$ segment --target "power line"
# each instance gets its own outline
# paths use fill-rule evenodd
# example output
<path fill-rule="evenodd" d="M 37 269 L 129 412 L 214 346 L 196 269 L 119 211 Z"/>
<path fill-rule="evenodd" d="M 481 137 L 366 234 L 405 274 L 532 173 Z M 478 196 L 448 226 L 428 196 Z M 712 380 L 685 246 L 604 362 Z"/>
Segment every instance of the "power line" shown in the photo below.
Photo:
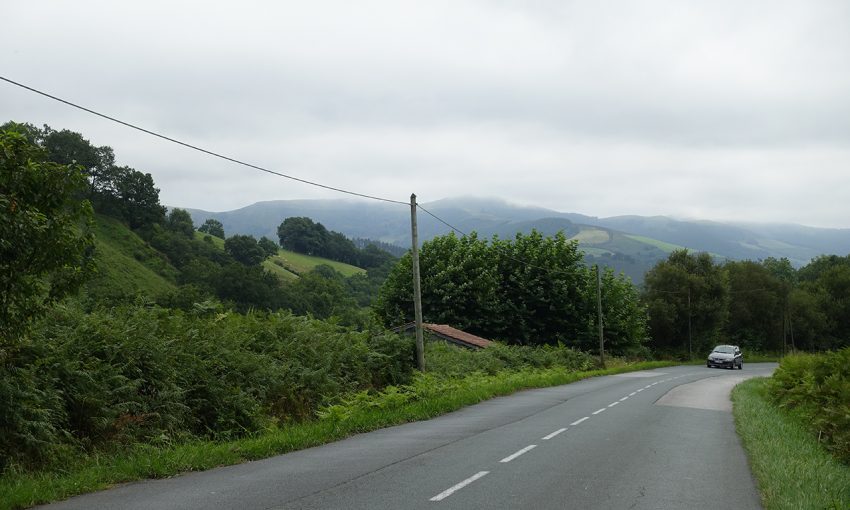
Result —
<path fill-rule="evenodd" d="M 409 205 L 409 203 L 376 196 L 355 192 L 315 182 L 285 174 L 256 165 L 181 141 L 110 116 L 82 106 L 4 77 L 0 75 L 0 79 L 11 84 L 78 109 L 125 126 L 162 139 L 224 160 L 274 175 L 321 188 L 359 197 L 396 204 Z"/>

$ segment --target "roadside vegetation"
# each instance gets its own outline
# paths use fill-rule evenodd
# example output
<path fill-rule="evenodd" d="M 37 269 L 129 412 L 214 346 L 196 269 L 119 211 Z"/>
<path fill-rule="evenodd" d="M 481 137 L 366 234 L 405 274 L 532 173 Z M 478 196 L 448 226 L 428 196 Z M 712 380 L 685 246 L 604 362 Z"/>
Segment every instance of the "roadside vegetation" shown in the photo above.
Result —
<path fill-rule="evenodd" d="M 781 407 L 775 403 L 776 398 L 771 392 L 772 383 L 769 379 L 759 378 L 746 381 L 736 386 L 732 393 L 736 426 L 749 459 L 750 465 L 757 480 L 764 507 L 768 510 L 826 509 L 835 510 L 850 508 L 850 467 L 828 452 L 803 415 Z"/>
<path fill-rule="evenodd" d="M 280 419 L 269 414 L 275 412 L 274 406 L 257 406 L 256 395 L 239 394 L 237 381 L 242 377 L 251 377 L 251 387 L 269 396 L 276 388 L 294 386 L 251 375 L 257 368 L 243 361 L 239 373 L 228 376 L 219 384 L 207 389 L 207 378 L 198 381 L 206 393 L 202 398 L 225 407 L 220 412 L 205 406 L 208 413 L 219 413 L 219 420 L 206 420 L 214 425 L 203 432 L 191 431 L 169 432 L 165 417 L 142 414 L 127 416 L 127 407 L 138 410 L 154 408 L 149 398 L 131 391 L 122 398 L 139 401 L 127 403 L 114 399 L 112 416 L 94 416 L 89 427 L 104 426 L 112 437 L 108 438 L 100 431 L 83 443 L 66 444 L 50 464 L 35 468 L 13 463 L 7 467 L 0 483 L 0 509 L 25 507 L 107 487 L 114 484 L 138 479 L 166 477 L 182 472 L 207 469 L 261 458 L 331 442 L 355 434 L 393 425 L 431 418 L 488 399 L 526 389 L 565 384 L 590 377 L 669 366 L 669 362 L 628 362 L 612 359 L 608 369 L 594 369 L 595 361 L 585 354 L 563 347 L 532 348 L 501 346 L 492 350 L 470 351 L 436 342 L 428 344 L 427 356 L 434 366 L 427 373 L 413 372 L 396 373 L 392 367 L 386 367 L 386 374 L 400 375 L 401 382 L 376 389 L 373 381 L 361 381 L 361 391 L 351 391 L 307 402 L 299 400 L 295 403 L 302 412 L 311 411 L 303 418 Z M 393 336 L 383 339 L 384 351 L 404 345 L 410 356 L 410 341 Z M 126 383 L 116 393 L 134 385 L 121 375 L 112 379 Z M 178 404 L 162 402 L 157 405 L 163 411 Z M 318 363 L 327 353 L 322 351 L 310 357 Z M 281 322 L 298 321 L 294 316 L 278 317 Z M 167 355 L 154 347 L 154 358 Z M 381 357 L 376 348 L 366 358 Z M 352 390 L 358 387 L 357 381 L 348 381 Z M 173 385 L 178 376 L 173 373 L 169 382 Z M 246 321 L 254 326 L 258 324 L 256 318 Z M 204 342 L 207 349 L 218 341 Z M 238 349 L 233 348 L 229 356 L 235 356 Z M 215 365 L 221 360 L 210 360 L 209 365 Z M 101 393 L 108 394 L 108 389 L 100 388 Z M 172 388 L 172 398 L 179 393 Z M 196 365 L 204 362 L 188 360 Z"/>

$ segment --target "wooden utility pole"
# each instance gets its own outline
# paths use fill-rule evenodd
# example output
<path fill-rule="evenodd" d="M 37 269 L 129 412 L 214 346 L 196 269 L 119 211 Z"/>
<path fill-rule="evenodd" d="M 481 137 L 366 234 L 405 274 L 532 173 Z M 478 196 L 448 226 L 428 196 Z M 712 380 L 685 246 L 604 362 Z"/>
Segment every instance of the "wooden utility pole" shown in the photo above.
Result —
<path fill-rule="evenodd" d="M 599 343 L 600 363 L 602 368 L 605 368 L 604 349 L 603 317 L 601 299 L 601 275 L 599 265 L 596 265 L 597 285 L 597 301 L 598 317 L 597 319 L 598 323 Z"/>
<path fill-rule="evenodd" d="M 692 340 L 691 319 L 692 315 L 691 310 L 691 291 L 689 285 L 687 293 L 688 320 L 688 340 L 689 360 L 693 360 L 692 349 Z"/>
<path fill-rule="evenodd" d="M 413 276 L 415 323 L 416 353 L 417 366 L 420 371 L 425 371 L 424 349 L 422 309 L 418 241 L 417 214 L 416 195 L 412 193 L 410 202 L 411 210 L 412 257 Z"/>

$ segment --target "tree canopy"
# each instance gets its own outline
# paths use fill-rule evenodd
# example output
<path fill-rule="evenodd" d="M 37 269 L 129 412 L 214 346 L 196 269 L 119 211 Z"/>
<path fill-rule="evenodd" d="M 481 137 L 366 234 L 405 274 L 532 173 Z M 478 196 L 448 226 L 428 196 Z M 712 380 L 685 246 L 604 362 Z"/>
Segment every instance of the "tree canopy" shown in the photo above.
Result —
<path fill-rule="evenodd" d="M 378 247 L 373 243 L 368 243 L 362 248 L 358 248 L 355 243 L 339 232 L 330 231 L 323 225 L 307 217 L 288 217 L 280 224 L 277 231 L 281 247 L 300 253 L 317 256 L 365 268 L 378 267 L 387 261 L 394 259 L 394 256 Z"/>
<path fill-rule="evenodd" d="M 21 334 L 32 319 L 42 313 L 48 305 L 75 289 L 81 284 L 91 266 L 94 239 L 89 229 L 93 211 L 88 201 L 78 199 L 86 186 L 86 179 L 79 166 L 58 164 L 46 161 L 47 155 L 44 150 L 32 144 L 24 134 L 11 130 L 0 132 L 0 341 L 0 351 Z"/>
<path fill-rule="evenodd" d="M 199 232 L 206 233 L 213 236 L 217 237 L 221 239 L 225 239 L 225 233 L 223 225 L 219 220 L 213 218 L 209 218 L 198 229 Z"/>
<path fill-rule="evenodd" d="M 528 235 L 519 234 L 512 240 L 493 239 L 490 243 L 473 235 L 458 237 L 452 234 L 435 238 L 423 244 L 420 254 L 423 314 L 426 322 L 445 323 L 481 336 L 526 345 L 561 343 L 593 350 L 597 345 L 595 275 L 583 263 L 575 242 L 567 240 L 563 233 L 548 238 L 535 231 Z M 645 313 L 639 302 L 637 291 L 625 277 L 608 272 L 603 280 L 603 300 L 612 312 L 605 314 L 606 342 L 620 353 L 639 347 L 645 339 Z M 403 257 L 390 273 L 381 290 L 375 307 L 378 314 L 387 326 L 396 326 L 413 320 L 411 256 Z"/>

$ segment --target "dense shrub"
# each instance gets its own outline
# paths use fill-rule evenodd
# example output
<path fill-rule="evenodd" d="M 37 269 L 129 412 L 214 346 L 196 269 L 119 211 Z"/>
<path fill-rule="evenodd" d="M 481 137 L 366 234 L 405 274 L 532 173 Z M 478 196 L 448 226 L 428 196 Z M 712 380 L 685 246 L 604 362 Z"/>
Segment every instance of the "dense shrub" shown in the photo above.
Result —
<path fill-rule="evenodd" d="M 137 305 L 85 313 L 73 307 L 58 307 L 34 329 L 29 342 L 8 355 L 0 370 L 0 470 L 12 461 L 29 466 L 61 461 L 63 452 L 108 448 L 134 442 L 166 443 L 197 437 L 225 439 L 255 432 L 278 422 L 309 418 L 330 396 L 408 383 L 412 372 L 412 341 L 398 336 L 349 331 L 330 323 L 284 313 L 239 315 L 202 307 L 189 312 Z"/>
<path fill-rule="evenodd" d="M 821 354 L 796 354 L 783 358 L 771 381 L 770 389 L 772 397 L 780 406 L 798 413 L 809 424 L 811 429 L 825 445 L 830 450 L 840 459 L 846 463 L 850 463 L 850 347 L 839 351 Z"/>
<path fill-rule="evenodd" d="M 588 354 L 560 345 L 555 346 L 545 345 L 536 347 L 526 346 L 513 346 L 497 343 L 481 350 L 470 350 L 453 346 L 441 341 L 426 342 L 426 366 L 429 373 L 450 377 L 462 377 L 478 371 L 492 376 L 499 372 L 508 370 L 538 369 L 559 367 L 571 370 L 586 370 L 595 367 L 595 361 Z"/>

